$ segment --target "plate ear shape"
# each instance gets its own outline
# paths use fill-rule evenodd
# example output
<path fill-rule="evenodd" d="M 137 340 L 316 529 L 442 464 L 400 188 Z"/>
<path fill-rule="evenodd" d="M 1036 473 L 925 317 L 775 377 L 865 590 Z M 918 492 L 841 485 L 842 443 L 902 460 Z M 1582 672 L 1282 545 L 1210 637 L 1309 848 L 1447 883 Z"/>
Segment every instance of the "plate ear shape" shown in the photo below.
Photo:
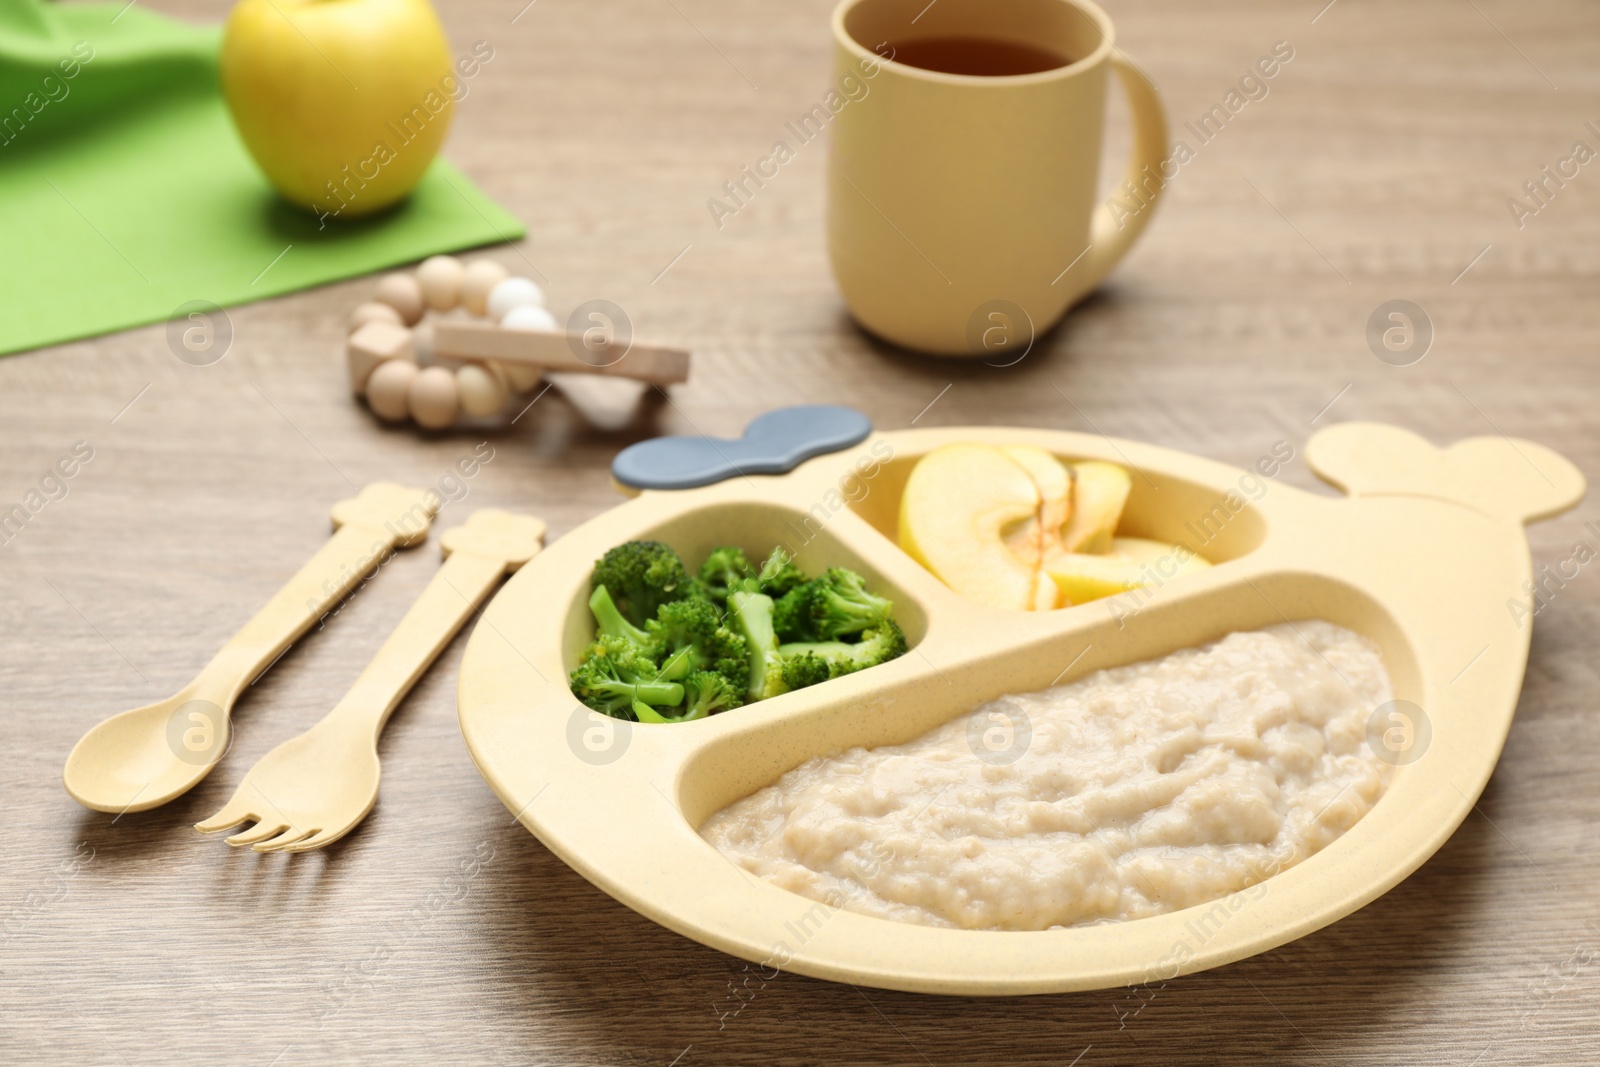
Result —
<path fill-rule="evenodd" d="M 1322 479 L 1353 496 L 1403 495 L 1432 497 L 1466 505 L 1491 516 L 1526 524 L 1548 518 L 1574 507 L 1585 495 L 1585 478 L 1564 456 L 1533 442 L 1500 436 L 1468 437 L 1442 451 L 1415 433 L 1385 424 L 1353 422 L 1332 426 L 1313 435 L 1307 445 L 1308 464 Z"/>
<path fill-rule="evenodd" d="M 1506 437 L 1481 436 L 1462 440 L 1444 450 L 1450 467 L 1464 485 L 1473 487 L 1477 495 L 1473 502 L 1480 509 L 1526 523 L 1538 522 L 1572 509 L 1583 499 L 1586 491 L 1586 478 L 1571 461 L 1553 450 L 1532 441 Z"/>

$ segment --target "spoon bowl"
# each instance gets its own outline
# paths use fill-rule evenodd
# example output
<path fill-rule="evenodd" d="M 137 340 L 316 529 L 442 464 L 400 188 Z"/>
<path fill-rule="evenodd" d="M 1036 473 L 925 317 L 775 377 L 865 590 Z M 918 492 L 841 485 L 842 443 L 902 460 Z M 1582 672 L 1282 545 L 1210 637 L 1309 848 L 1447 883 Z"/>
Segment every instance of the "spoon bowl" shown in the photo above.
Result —
<path fill-rule="evenodd" d="M 164 700 L 117 714 L 93 727 L 78 742 L 69 755 L 63 773 L 63 785 L 74 799 L 92 810 L 115 813 L 143 811 L 164 804 L 194 787 L 226 752 L 232 741 L 229 709 L 193 696 L 192 687 Z"/>

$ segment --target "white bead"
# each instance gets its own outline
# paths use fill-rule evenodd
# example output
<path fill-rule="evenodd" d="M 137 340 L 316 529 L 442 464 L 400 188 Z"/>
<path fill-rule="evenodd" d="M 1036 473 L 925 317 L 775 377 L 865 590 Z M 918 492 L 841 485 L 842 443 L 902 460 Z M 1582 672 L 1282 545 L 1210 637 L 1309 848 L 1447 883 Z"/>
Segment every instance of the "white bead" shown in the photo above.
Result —
<path fill-rule="evenodd" d="M 528 306 L 539 307 L 544 304 L 544 295 L 539 286 L 530 279 L 513 276 L 505 279 L 493 287 L 487 298 L 487 315 L 492 321 L 501 322 L 509 312 L 515 308 Z"/>
<path fill-rule="evenodd" d="M 453 256 L 439 255 L 424 260 L 417 270 L 416 275 L 425 301 L 428 307 L 438 311 L 449 311 L 459 303 L 465 270 L 461 262 Z"/>
<path fill-rule="evenodd" d="M 409 387 L 418 374 L 417 365 L 406 359 L 391 359 L 380 364 L 373 370 L 366 383 L 366 393 L 369 406 L 376 415 L 388 421 L 401 421 L 407 417 Z"/>
<path fill-rule="evenodd" d="M 559 332 L 560 328 L 554 317 L 547 309 L 537 306 L 520 306 L 512 309 L 500 321 L 500 325 L 508 329 L 541 332 Z"/>
<path fill-rule="evenodd" d="M 393 308 L 398 312 L 404 324 L 408 326 L 413 325 L 421 319 L 424 309 L 422 290 L 415 277 L 409 274 L 393 273 L 380 280 L 375 295 L 376 300 Z"/>
<path fill-rule="evenodd" d="M 583 374 L 551 374 L 549 379 L 580 411 L 597 428 L 607 431 L 620 430 L 632 422 L 641 397 L 648 386 L 641 382 Z"/>
<path fill-rule="evenodd" d="M 456 383 L 459 391 L 461 407 L 467 414 L 480 417 L 487 417 L 499 414 L 506 406 L 508 395 L 506 384 L 498 377 L 483 366 L 468 364 L 456 371 Z"/>
<path fill-rule="evenodd" d="M 461 303 L 473 315 L 484 317 L 487 313 L 487 303 L 490 292 L 509 276 L 508 271 L 498 263 L 491 260 L 477 260 L 466 267 L 461 288 Z"/>
<path fill-rule="evenodd" d="M 455 375 L 443 367 L 433 366 L 421 371 L 411 380 L 408 391 L 408 405 L 411 414 L 418 424 L 430 429 L 441 429 L 450 425 L 455 419 L 460 404 Z"/>

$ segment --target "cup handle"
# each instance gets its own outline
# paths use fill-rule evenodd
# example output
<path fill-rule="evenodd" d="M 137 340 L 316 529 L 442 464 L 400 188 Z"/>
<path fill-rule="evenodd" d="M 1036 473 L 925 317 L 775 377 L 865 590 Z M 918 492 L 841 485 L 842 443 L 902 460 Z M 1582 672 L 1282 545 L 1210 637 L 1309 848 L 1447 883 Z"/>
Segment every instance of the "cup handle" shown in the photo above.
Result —
<path fill-rule="evenodd" d="M 1133 147 L 1124 182 L 1131 182 L 1140 195 L 1137 199 L 1118 187 L 1097 206 L 1091 221 L 1089 245 L 1061 279 L 1069 285 L 1073 302 L 1098 285 L 1129 250 L 1150 221 L 1166 181 L 1160 169 L 1166 155 L 1169 128 L 1156 86 L 1120 49 L 1112 49 L 1111 61 L 1129 98 L 1133 130 Z"/>

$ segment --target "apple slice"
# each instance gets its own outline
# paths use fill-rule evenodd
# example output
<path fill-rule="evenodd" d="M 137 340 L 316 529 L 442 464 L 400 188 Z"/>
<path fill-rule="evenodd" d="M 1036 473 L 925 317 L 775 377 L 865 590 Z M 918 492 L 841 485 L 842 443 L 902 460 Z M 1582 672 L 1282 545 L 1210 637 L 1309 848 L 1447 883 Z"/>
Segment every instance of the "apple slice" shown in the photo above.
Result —
<path fill-rule="evenodd" d="M 1074 485 L 1071 515 L 1062 536 L 1065 552 L 1098 554 L 1108 552 L 1131 488 L 1131 476 L 1126 469 L 1114 464 L 1097 461 L 1082 461 L 1073 464 Z"/>
<path fill-rule="evenodd" d="M 1044 561 L 1045 572 L 1054 582 L 1064 603 L 1075 605 L 1150 585 L 1160 586 L 1175 578 L 1207 569 L 1212 565 L 1185 546 L 1132 537 L 1111 538 L 1108 551 L 1102 554 L 1068 553 Z"/>
<path fill-rule="evenodd" d="M 1033 610 L 1051 610 L 1058 606 L 1057 586 L 1039 569 L 1045 560 L 1066 551 L 1060 534 L 1071 512 L 1072 476 L 1068 467 L 1047 451 L 1031 445 L 1001 446 L 1001 451 L 1026 470 L 1040 495 L 1040 503 L 1035 517 L 1016 527 L 1006 538 L 1009 547 L 1035 568 L 1034 587 L 1031 603 Z"/>
<path fill-rule="evenodd" d="M 997 448 L 975 444 L 951 444 L 927 453 L 913 468 L 902 496 L 899 523 L 899 545 L 959 595 L 989 606 L 1027 611 L 1033 603 L 1036 567 L 1007 547 L 1005 531 L 1037 518 L 1041 497 L 1028 471 Z"/>

